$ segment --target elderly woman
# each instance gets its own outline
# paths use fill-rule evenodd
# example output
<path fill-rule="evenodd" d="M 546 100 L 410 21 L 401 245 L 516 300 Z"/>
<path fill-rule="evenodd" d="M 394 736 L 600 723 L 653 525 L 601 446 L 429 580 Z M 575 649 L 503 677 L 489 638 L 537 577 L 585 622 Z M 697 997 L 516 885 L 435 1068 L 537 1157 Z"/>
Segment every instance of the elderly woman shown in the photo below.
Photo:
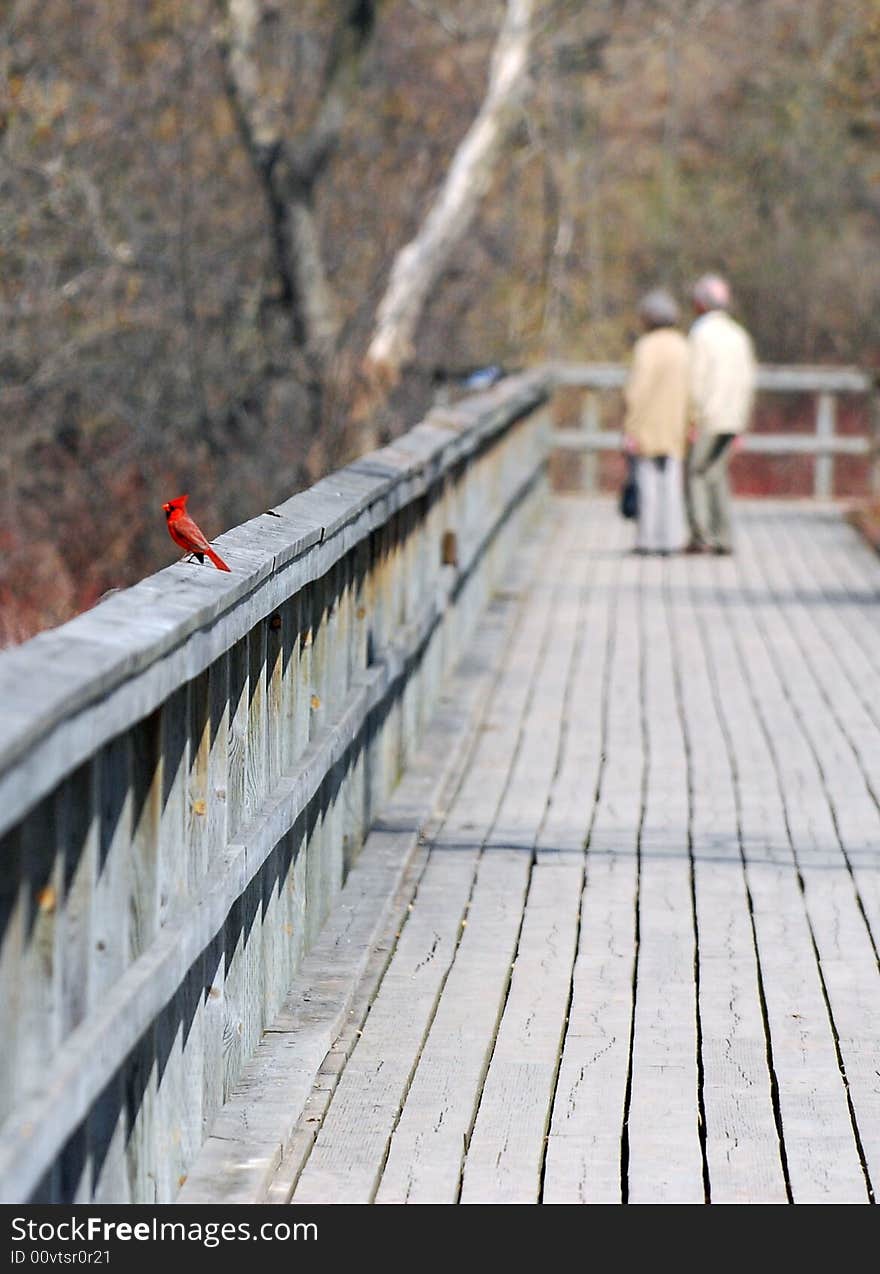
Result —
<path fill-rule="evenodd" d="M 687 339 L 677 328 L 679 313 L 675 300 L 664 288 L 649 292 L 639 304 L 639 315 L 646 332 L 635 343 L 630 372 L 624 392 L 626 411 L 623 428 L 626 449 L 635 455 L 639 500 L 636 552 L 669 554 L 685 547 L 682 464 L 686 452 L 689 391 L 689 347 Z"/>

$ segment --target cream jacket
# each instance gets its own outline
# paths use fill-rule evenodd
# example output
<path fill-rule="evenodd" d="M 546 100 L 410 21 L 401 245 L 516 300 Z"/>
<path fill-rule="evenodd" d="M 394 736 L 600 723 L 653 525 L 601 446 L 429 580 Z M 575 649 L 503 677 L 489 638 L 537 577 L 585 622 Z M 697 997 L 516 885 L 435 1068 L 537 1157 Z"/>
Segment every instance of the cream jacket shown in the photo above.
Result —
<path fill-rule="evenodd" d="M 692 413 L 697 430 L 702 434 L 738 434 L 748 427 L 754 401 L 756 364 L 752 341 L 746 331 L 723 310 L 714 310 L 700 316 L 690 328 Z"/>
<path fill-rule="evenodd" d="M 625 406 L 624 432 L 634 440 L 640 455 L 647 457 L 665 455 L 681 458 L 685 453 L 689 389 L 689 346 L 687 338 L 675 328 L 665 327 L 651 331 L 637 340 L 634 347 L 630 372 L 624 392 Z"/>

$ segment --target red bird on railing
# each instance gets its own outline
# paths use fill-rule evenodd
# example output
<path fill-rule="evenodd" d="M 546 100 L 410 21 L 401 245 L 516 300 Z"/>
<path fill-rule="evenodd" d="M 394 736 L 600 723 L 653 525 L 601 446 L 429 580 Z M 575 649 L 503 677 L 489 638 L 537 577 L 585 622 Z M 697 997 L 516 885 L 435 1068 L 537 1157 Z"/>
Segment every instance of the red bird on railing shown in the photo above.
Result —
<path fill-rule="evenodd" d="M 186 511 L 188 495 L 184 494 L 167 502 L 162 506 L 166 516 L 169 534 L 176 544 L 198 559 L 203 564 L 206 555 L 218 570 L 229 571 L 229 567 L 211 547 L 203 533 Z"/>

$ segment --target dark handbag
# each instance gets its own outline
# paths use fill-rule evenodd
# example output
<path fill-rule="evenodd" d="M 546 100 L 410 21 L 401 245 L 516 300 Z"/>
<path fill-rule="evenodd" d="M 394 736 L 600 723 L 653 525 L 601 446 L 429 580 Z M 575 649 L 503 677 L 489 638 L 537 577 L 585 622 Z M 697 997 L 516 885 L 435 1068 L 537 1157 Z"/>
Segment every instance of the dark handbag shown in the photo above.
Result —
<path fill-rule="evenodd" d="M 622 517 L 629 520 L 638 519 L 638 487 L 636 473 L 636 457 L 628 453 L 626 457 L 627 465 L 627 471 L 625 480 L 621 489 L 619 506 Z"/>

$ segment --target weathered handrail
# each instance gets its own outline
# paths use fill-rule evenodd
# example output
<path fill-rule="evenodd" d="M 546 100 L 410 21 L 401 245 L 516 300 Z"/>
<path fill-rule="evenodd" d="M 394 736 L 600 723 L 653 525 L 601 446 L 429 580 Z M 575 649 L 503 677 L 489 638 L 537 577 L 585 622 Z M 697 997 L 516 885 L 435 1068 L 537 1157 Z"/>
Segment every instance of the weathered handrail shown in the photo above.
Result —
<path fill-rule="evenodd" d="M 489 391 L 436 410 L 391 446 L 365 457 L 218 540 L 230 574 L 179 562 L 61 627 L 0 655 L 0 1034 L 0 1200 L 170 1201 L 315 938 L 377 809 L 385 801 L 424 727 L 445 672 L 455 663 L 546 487 L 546 461 L 562 431 L 551 433 L 545 404 L 557 385 L 610 389 L 623 384 L 622 367 L 553 365 L 504 380 Z M 871 379 L 851 369 L 762 369 L 760 385 L 768 389 L 806 389 L 823 394 L 872 391 Z M 596 429 L 586 442 L 602 446 L 616 434 Z M 852 439 L 824 439 L 813 449 L 838 449 Z"/>
<path fill-rule="evenodd" d="M 826 392 L 869 393 L 873 387 L 872 377 L 860 368 L 846 366 L 793 364 L 761 364 L 758 370 L 757 389 L 781 392 Z M 547 365 L 555 385 L 600 389 L 623 388 L 628 370 L 625 364 L 559 362 Z"/>
<path fill-rule="evenodd" d="M 443 673 L 455 662 L 546 485 L 548 374 L 536 370 L 434 413 L 392 445 L 363 458 L 217 540 L 230 575 L 180 562 L 0 658 L 0 833 L 3 857 L 0 912 L 0 1197 L 4 1200 L 172 1201 L 215 1115 L 274 1013 L 343 881 L 373 815 L 392 788 L 433 706 Z"/>
<path fill-rule="evenodd" d="M 833 456 L 838 455 L 863 455 L 871 458 L 871 484 L 874 492 L 880 495 L 880 416 L 876 381 L 869 373 L 854 367 L 761 364 L 758 370 L 757 385 L 758 393 L 806 393 L 816 395 L 815 431 L 811 433 L 750 432 L 742 439 L 745 452 L 779 455 L 801 454 L 815 456 L 814 496 L 827 499 L 833 492 Z M 556 386 L 575 387 L 588 391 L 580 429 L 555 429 L 552 444 L 561 451 L 592 452 L 619 450 L 623 437 L 618 429 L 600 429 L 596 392 L 622 389 L 629 369 L 623 364 L 604 364 L 553 363 L 549 368 Z M 836 397 L 842 394 L 861 395 L 871 398 L 870 436 L 836 434 Z"/>

